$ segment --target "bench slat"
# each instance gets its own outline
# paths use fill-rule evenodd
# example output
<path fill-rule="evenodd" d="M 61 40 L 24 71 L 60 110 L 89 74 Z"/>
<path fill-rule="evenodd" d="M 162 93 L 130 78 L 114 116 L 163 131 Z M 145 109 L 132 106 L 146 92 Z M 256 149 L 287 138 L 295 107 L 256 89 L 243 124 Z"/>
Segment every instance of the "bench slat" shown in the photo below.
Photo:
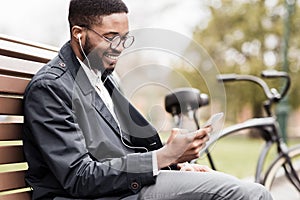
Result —
<path fill-rule="evenodd" d="M 0 146 L 0 152 L 1 150 L 0 159 L 0 164 L 5 164 L 12 163 L 23 162 L 25 160 L 23 154 L 23 150 L 22 146 Z M 1 181 L 1 177 L 0 179 Z"/>
<path fill-rule="evenodd" d="M 23 45 L 33 47 L 38 49 L 42 49 L 51 52 L 55 52 L 59 51 L 59 48 L 52 46 L 44 44 L 31 41 L 30 41 L 15 37 L 3 34 L 0 33 L 0 40 L 9 41 L 7 42 Z"/>
<path fill-rule="evenodd" d="M 0 121 L 0 141 L 3 140 L 20 140 L 22 137 L 23 132 L 22 131 L 22 124 L 18 123 L 1 123 Z"/>
<path fill-rule="evenodd" d="M 44 65 L 46 64 L 42 63 L 25 60 L 19 59 L 0 55 L 0 73 L 2 74 L 9 75 L 13 75 L 23 77 L 31 77 Z"/>
<path fill-rule="evenodd" d="M 26 78 L 22 78 L 11 76 L 4 75 L 0 75 L 0 91 L 4 93 L 15 94 L 23 94 L 25 90 L 25 89 L 28 84 L 30 80 L 31 79 Z"/>
<path fill-rule="evenodd" d="M 0 191 L 4 191 L 8 190 L 21 188 L 26 187 L 25 180 L 24 181 L 25 173 L 24 171 L 19 171 L 17 172 L 12 172 L 4 173 L 0 173 Z"/>
<path fill-rule="evenodd" d="M 0 55 L 3 55 L 11 57 L 23 59 L 37 62 L 41 62 L 45 63 L 47 62 L 55 56 L 58 54 L 56 52 L 43 49 L 34 47 L 32 46 L 12 42 L 3 40 L 4 39 L 0 38 Z"/>
<path fill-rule="evenodd" d="M 31 200 L 31 195 L 30 193 L 32 192 L 27 191 L 25 192 L 16 193 L 5 195 L 2 196 L 0 193 L 0 199 L 3 200 Z"/>
<path fill-rule="evenodd" d="M 0 164 L 0 173 L 6 173 L 11 172 L 24 171 L 28 170 L 28 163 L 26 162 L 21 162 L 19 163 L 14 163 L 4 164 Z"/>
<path fill-rule="evenodd" d="M 9 97 L 0 96 L 0 114 L 7 115 L 21 115 L 23 113 L 22 106 L 22 100 L 21 98 L 17 98 Z"/>

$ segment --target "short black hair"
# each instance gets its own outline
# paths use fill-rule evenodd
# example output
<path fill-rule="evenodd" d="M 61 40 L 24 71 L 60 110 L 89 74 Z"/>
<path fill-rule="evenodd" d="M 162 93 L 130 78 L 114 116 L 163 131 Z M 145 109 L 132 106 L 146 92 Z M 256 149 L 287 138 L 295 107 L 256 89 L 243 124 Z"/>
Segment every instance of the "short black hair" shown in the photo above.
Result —
<path fill-rule="evenodd" d="M 128 13 L 128 9 L 124 2 L 121 0 L 72 0 L 70 1 L 69 10 L 69 14 L 68 18 L 70 27 L 70 30 L 74 25 L 83 26 L 88 26 L 88 27 L 94 24 L 100 24 L 102 20 L 102 16 L 111 15 L 109 14 L 118 13 L 124 13 L 122 12 Z"/>

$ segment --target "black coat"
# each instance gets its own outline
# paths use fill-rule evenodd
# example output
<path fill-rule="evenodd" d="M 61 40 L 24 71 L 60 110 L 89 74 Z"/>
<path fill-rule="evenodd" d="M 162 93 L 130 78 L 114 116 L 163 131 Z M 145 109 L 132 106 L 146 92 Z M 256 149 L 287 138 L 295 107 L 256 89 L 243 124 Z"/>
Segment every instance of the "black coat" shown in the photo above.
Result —
<path fill-rule="evenodd" d="M 112 97 L 120 124 L 117 123 L 90 83 L 71 48 L 70 43 L 66 43 L 62 48 L 57 56 L 38 72 L 27 87 L 24 98 L 24 150 L 29 169 L 26 175 L 26 182 L 33 187 L 33 199 L 52 199 L 58 196 L 69 198 L 87 198 L 91 199 L 99 197 L 115 196 L 120 197 L 138 193 L 143 186 L 155 183 L 152 166 L 152 155 L 150 151 L 160 148 L 162 144 L 156 131 L 115 87 L 110 78 L 104 83 Z M 120 134 L 120 127 L 122 131 L 123 141 L 127 146 L 144 147 L 150 152 L 147 152 L 141 148 L 128 148 L 122 142 Z"/>

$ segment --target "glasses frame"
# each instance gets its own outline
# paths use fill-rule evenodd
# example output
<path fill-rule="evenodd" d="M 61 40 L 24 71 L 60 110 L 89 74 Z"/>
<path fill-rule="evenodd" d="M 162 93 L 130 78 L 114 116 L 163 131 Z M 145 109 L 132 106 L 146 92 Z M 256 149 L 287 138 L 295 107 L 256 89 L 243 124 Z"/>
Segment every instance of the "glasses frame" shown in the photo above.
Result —
<path fill-rule="evenodd" d="M 123 48 L 126 49 L 130 47 L 134 42 L 135 39 L 134 36 L 129 35 L 125 35 L 123 36 L 117 35 L 111 38 L 108 38 L 103 35 L 99 33 L 93 29 L 87 26 L 82 26 L 84 27 L 88 30 L 92 31 L 93 32 L 97 35 L 103 39 L 107 42 L 110 43 L 110 47 L 111 49 L 115 49 L 118 48 L 121 43 L 122 43 Z M 125 44 L 128 39 L 132 39 L 131 43 L 129 45 L 125 45 Z M 115 43 L 113 42 L 117 40 L 119 39 L 119 42 Z"/>

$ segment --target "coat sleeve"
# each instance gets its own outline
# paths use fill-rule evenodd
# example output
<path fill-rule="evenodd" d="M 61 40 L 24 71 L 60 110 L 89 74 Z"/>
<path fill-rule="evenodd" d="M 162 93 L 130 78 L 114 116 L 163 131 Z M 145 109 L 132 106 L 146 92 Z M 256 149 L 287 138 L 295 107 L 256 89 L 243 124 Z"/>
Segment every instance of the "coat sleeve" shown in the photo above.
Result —
<path fill-rule="evenodd" d="M 49 169 L 59 183 L 67 193 L 75 197 L 105 196 L 106 195 L 119 194 L 131 192 L 136 193 L 145 185 L 149 185 L 155 183 L 155 178 L 152 171 L 152 152 L 129 154 L 123 157 L 118 158 L 114 158 L 108 161 L 102 162 L 94 160 L 87 150 L 82 132 L 75 119 L 76 117 L 72 111 L 70 94 L 54 80 L 41 80 L 33 82 L 27 90 L 24 100 L 24 107 L 25 137 L 29 137 L 38 150 L 42 157 L 40 159 Z M 29 154 L 35 152 L 26 152 L 26 144 L 25 147 L 25 153 L 30 169 L 31 163 L 37 163 L 31 160 L 35 158 Z"/>

